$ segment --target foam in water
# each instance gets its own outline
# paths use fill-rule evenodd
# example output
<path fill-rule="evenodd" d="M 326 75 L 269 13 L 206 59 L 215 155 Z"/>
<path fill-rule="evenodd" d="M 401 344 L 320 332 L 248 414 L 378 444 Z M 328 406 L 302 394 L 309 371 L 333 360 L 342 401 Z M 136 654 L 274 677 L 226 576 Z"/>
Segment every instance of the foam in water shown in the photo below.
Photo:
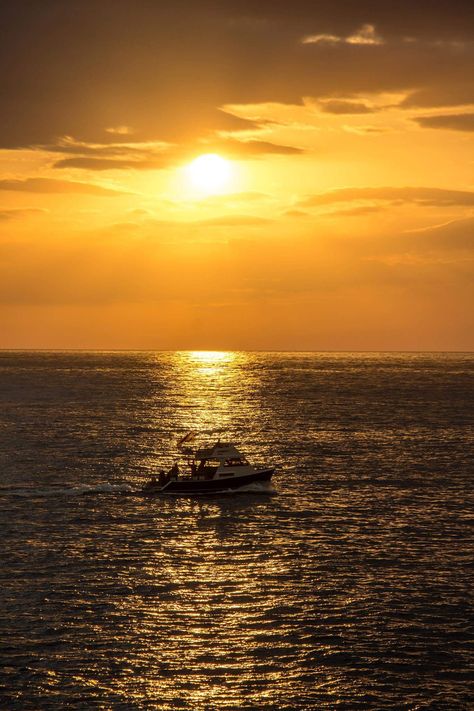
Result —
<path fill-rule="evenodd" d="M 107 483 L 93 485 L 85 484 L 64 487 L 56 486 L 37 488 L 29 486 L 21 487 L 2 487 L 2 493 L 11 495 L 27 497 L 71 496 L 76 496 L 98 494 L 109 494 L 133 492 L 133 488 L 129 485 L 125 484 L 113 484 L 106 482 Z"/>

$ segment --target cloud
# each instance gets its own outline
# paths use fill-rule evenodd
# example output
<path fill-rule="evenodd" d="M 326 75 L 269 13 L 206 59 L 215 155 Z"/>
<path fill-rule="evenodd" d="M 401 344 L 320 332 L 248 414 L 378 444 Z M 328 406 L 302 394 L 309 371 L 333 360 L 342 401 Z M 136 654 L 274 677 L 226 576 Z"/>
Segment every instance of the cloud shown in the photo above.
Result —
<path fill-rule="evenodd" d="M 418 248 L 444 250 L 464 250 L 470 252 L 472 257 L 472 251 L 474 247 L 474 217 L 468 217 L 468 218 L 452 221 L 446 224 L 412 232 L 407 234 L 406 241 Z"/>
<path fill-rule="evenodd" d="M 88 142 L 102 142 L 128 136 L 131 129 L 140 141 L 157 139 L 187 144 L 222 130 L 232 131 L 254 126 L 253 122 L 221 112 L 219 106 L 268 102 L 299 103 L 302 96 L 333 96 L 361 91 L 404 90 L 433 93 L 436 102 L 449 101 L 454 86 L 461 94 L 470 85 L 473 48 L 474 9 L 466 0 L 453 4 L 430 1 L 387 3 L 295 0 L 291 3 L 243 0 L 211 1 L 180 0 L 178 4 L 120 1 L 120 12 L 115 12 L 112 0 L 101 2 L 59 3 L 55 0 L 44 0 L 40 3 L 0 3 L 0 23 L 9 29 L 0 46 L 2 112 L 0 116 L 1 145 L 12 149 L 53 142 L 64 133 Z M 308 43 L 302 47 L 300 37 L 306 37 Z"/>
<path fill-rule="evenodd" d="M 380 45 L 384 43 L 381 37 L 377 35 L 374 25 L 368 24 L 364 24 L 353 34 L 343 37 L 331 34 L 325 34 L 311 35 L 307 36 L 302 39 L 302 44 L 330 44 L 335 45 L 339 44 L 360 45 Z"/>
<path fill-rule="evenodd" d="M 410 109 L 415 108 L 450 107 L 468 105 L 474 103 L 474 89 L 471 81 L 467 80 L 461 67 L 456 75 L 451 75 L 449 84 L 446 82 L 439 83 L 435 81 L 428 82 L 432 85 L 416 90 L 410 91 L 400 104 L 400 108 L 406 108 Z M 467 60 L 471 61 L 472 57 Z M 466 52 L 466 56 L 470 53 Z"/>
<path fill-rule="evenodd" d="M 268 154 L 283 155 L 297 155 L 305 152 L 301 148 L 248 138 L 243 139 L 230 135 L 203 140 L 179 146 L 158 141 L 102 144 L 79 141 L 71 137 L 64 137 L 54 144 L 42 145 L 41 149 L 54 153 L 61 153 L 66 156 L 54 162 L 53 168 L 75 168 L 100 171 L 111 170 L 165 170 L 179 165 L 200 153 L 207 152 L 220 152 L 237 159 L 250 158 Z"/>
<path fill-rule="evenodd" d="M 456 0 L 455 4 L 440 3 L 433 0 L 420 0 L 415 4 L 409 0 L 400 0 L 396 3 L 352 2 L 342 2 L 338 0 L 321 0 L 316 3 L 305 0 L 294 0 L 290 3 L 279 0 L 261 0 L 257 3 L 253 0 L 227 0 L 224 10 L 234 17 L 244 16 L 248 22 L 254 18 L 271 22 L 279 29 L 286 26 L 296 32 L 303 27 L 317 28 L 320 33 L 346 37 L 354 34 L 354 28 L 369 24 L 378 28 L 384 37 L 395 38 L 404 38 L 408 36 L 420 36 L 424 39 L 436 41 L 454 39 L 461 39 L 471 36 L 474 17 L 474 11 L 469 0 Z M 216 9 L 216 3 L 212 2 L 211 6 Z"/>
<path fill-rule="evenodd" d="M 131 127 L 121 125 L 123 126 L 118 126 L 105 128 L 105 132 L 116 135 L 131 135 L 135 132 L 134 131 Z"/>
<path fill-rule="evenodd" d="M 0 221 L 4 221 L 20 219 L 26 217 L 37 215 L 46 214 L 48 210 L 41 208 L 14 208 L 10 209 L 0 209 Z"/>
<path fill-rule="evenodd" d="M 432 264 L 439 270 L 449 270 L 452 274 L 461 273 L 466 264 L 470 264 L 471 273 L 474 277 L 474 217 L 468 217 L 432 227 L 402 232 L 395 232 L 383 234 L 381 240 L 379 234 L 343 241 L 345 249 L 354 251 L 353 258 L 357 259 L 361 257 L 366 261 L 379 262 L 389 265 L 410 265 L 412 272 L 412 279 L 423 279 L 423 268 L 427 265 Z"/>
<path fill-rule="evenodd" d="M 297 209 L 288 209 L 290 210 L 286 210 L 283 214 L 284 217 L 297 218 L 311 217 L 311 214 L 305 211 Z"/>
<path fill-rule="evenodd" d="M 362 114 L 373 113 L 378 110 L 374 107 L 370 106 L 366 103 L 349 100 L 344 100 L 331 99 L 327 100 L 323 100 L 319 101 L 319 107 L 324 113 L 341 114 Z"/>
<path fill-rule="evenodd" d="M 354 126 L 345 125 L 341 128 L 343 128 L 344 132 L 362 136 L 366 135 L 387 133 L 389 129 L 378 126 L 364 125 L 360 125 Z"/>
<path fill-rule="evenodd" d="M 231 228 L 260 227 L 272 224 L 275 220 L 248 214 L 229 214 L 211 218 L 188 220 L 155 219 L 153 218 L 147 219 L 143 214 L 134 214 L 140 220 L 115 223 L 104 230 L 106 234 L 138 232 L 143 235 L 153 236 L 157 228 L 163 228 L 170 237 L 177 232 L 181 235 L 191 230 L 202 228 Z"/>
<path fill-rule="evenodd" d="M 67 158 L 57 161 L 53 164 L 52 168 L 75 168 L 100 171 L 111 170 L 127 170 L 131 169 L 140 170 L 153 170 L 169 168 L 174 162 L 169 160 L 143 160 L 110 158 L 100 158 L 77 156 L 78 157 Z"/>
<path fill-rule="evenodd" d="M 466 113 L 462 114 L 458 114 L 417 117 L 414 119 L 420 126 L 429 128 L 442 129 L 471 132 L 474 131 L 474 113 Z"/>
<path fill-rule="evenodd" d="M 276 144 L 271 142 L 258 140 L 238 140 L 229 138 L 221 141 L 213 142 L 210 144 L 218 151 L 224 152 L 231 156 L 238 158 L 243 158 L 269 154 L 280 155 L 299 155 L 305 153 L 304 149 L 298 147 L 285 145 Z"/>
<path fill-rule="evenodd" d="M 380 212 L 385 208 L 379 205 L 363 205 L 356 207 L 337 210 L 333 210 L 326 212 L 320 214 L 321 217 L 337 218 L 342 217 L 357 217 Z"/>
<path fill-rule="evenodd" d="M 381 187 L 377 188 L 367 187 L 360 188 L 340 188 L 308 197 L 300 201 L 301 205 L 306 207 L 319 206 L 343 202 L 348 202 L 364 200 L 378 200 L 393 203 L 414 203 L 419 205 L 437 207 L 451 207 L 455 206 L 466 207 L 474 207 L 474 192 L 470 191 L 423 187 Z"/>
<path fill-rule="evenodd" d="M 94 184 L 45 178 L 29 178 L 24 180 L 16 179 L 9 180 L 7 179 L 0 180 L 0 190 L 9 191 L 15 191 L 39 193 L 75 193 L 102 196 L 108 196 L 129 195 L 130 193 L 122 190 L 102 187 Z"/>
<path fill-rule="evenodd" d="M 53 153 L 60 153 L 64 156 L 53 164 L 53 168 L 77 168 L 89 170 L 118 170 L 127 169 L 148 170 L 165 169 L 177 163 L 184 155 L 184 148 L 179 148 L 172 144 L 157 141 L 135 142 L 90 143 L 78 140 L 70 136 L 64 136 L 54 143 L 42 145 L 38 148 Z"/>
<path fill-rule="evenodd" d="M 352 35 L 348 36 L 345 41 L 349 44 L 362 45 L 379 45 L 385 43 L 376 33 L 374 25 L 369 24 L 365 24 L 357 31 Z"/>
<path fill-rule="evenodd" d="M 53 143 L 45 144 L 37 147 L 49 152 L 71 155 L 88 156 L 98 158 L 122 158 L 126 157 L 138 159 L 149 158 L 152 156 L 161 156 L 173 149 L 176 150 L 175 144 L 162 141 L 123 141 L 119 142 L 115 141 L 107 143 L 101 142 L 89 142 L 78 140 L 72 136 L 68 135 L 64 135 L 58 139 Z"/>

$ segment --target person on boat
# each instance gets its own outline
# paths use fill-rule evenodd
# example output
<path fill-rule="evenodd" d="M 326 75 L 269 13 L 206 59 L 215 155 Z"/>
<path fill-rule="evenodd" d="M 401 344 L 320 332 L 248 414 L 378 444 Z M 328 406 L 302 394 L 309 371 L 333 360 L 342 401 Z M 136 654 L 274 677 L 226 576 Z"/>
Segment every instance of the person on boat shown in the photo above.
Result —
<path fill-rule="evenodd" d="M 153 476 L 145 485 L 143 488 L 143 490 L 147 490 L 155 488 L 158 484 L 157 478 Z"/>
<path fill-rule="evenodd" d="M 170 470 L 170 474 L 175 477 L 177 478 L 179 476 L 180 472 L 179 466 L 177 461 L 176 460 Z"/>

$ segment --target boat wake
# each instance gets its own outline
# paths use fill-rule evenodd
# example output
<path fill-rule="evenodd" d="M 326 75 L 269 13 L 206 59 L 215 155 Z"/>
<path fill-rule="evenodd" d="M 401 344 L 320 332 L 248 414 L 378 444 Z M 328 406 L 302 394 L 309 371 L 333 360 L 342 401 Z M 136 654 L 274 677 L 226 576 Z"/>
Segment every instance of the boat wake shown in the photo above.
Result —
<path fill-rule="evenodd" d="M 116 494 L 131 493 L 135 491 L 130 485 L 124 484 L 113 484 L 107 483 L 92 485 L 85 484 L 64 486 L 60 485 L 55 485 L 38 488 L 30 485 L 11 487 L 4 486 L 0 488 L 0 495 L 4 496 L 33 497 L 74 496 L 78 496 L 102 494 Z"/>
<path fill-rule="evenodd" d="M 276 493 L 276 490 L 271 483 L 272 482 L 263 481 L 261 482 L 253 482 L 239 487 L 234 489 L 230 489 L 225 493 L 253 493 L 272 494 Z"/>
<path fill-rule="evenodd" d="M 90 485 L 86 484 L 66 485 L 53 485 L 39 488 L 32 485 L 14 486 L 0 486 L 0 497 L 12 496 L 17 497 L 33 498 L 73 496 L 117 495 L 136 496 L 143 496 L 143 491 L 126 484 L 112 484 L 108 482 L 100 484 Z M 273 494 L 277 492 L 270 482 L 254 482 L 242 486 L 218 492 L 201 492 L 201 495 L 253 494 Z M 193 492 L 194 496 L 199 495 Z"/>
<path fill-rule="evenodd" d="M 216 491 L 203 491 L 181 492 L 156 492 L 153 496 L 158 496 L 163 495 L 167 497 L 189 497 L 193 498 L 204 497 L 212 497 L 212 498 L 232 495 L 233 496 L 240 494 L 257 494 L 272 495 L 277 493 L 277 491 L 270 482 L 254 482 L 239 487 L 223 489 Z M 143 496 L 143 491 L 141 493 Z"/>

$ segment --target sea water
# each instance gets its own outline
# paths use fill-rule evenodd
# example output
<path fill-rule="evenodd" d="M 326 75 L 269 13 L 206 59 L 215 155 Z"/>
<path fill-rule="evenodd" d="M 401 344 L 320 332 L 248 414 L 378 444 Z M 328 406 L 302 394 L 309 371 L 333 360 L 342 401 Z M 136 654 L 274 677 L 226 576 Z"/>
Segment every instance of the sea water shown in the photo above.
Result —
<path fill-rule="evenodd" d="M 268 709 L 472 709 L 469 609 L 472 588 L 473 354 L 180 352 L 176 353 L 79 352 L 1 352 L 0 359 L 0 517 L 2 537 L 0 579 L 0 709 L 189 709 L 198 711 Z M 227 440 L 238 444 L 253 464 L 276 466 L 272 492 L 187 498 L 136 496 L 146 479 L 172 464 L 177 455 L 176 440 L 192 429 L 204 443 Z"/>

